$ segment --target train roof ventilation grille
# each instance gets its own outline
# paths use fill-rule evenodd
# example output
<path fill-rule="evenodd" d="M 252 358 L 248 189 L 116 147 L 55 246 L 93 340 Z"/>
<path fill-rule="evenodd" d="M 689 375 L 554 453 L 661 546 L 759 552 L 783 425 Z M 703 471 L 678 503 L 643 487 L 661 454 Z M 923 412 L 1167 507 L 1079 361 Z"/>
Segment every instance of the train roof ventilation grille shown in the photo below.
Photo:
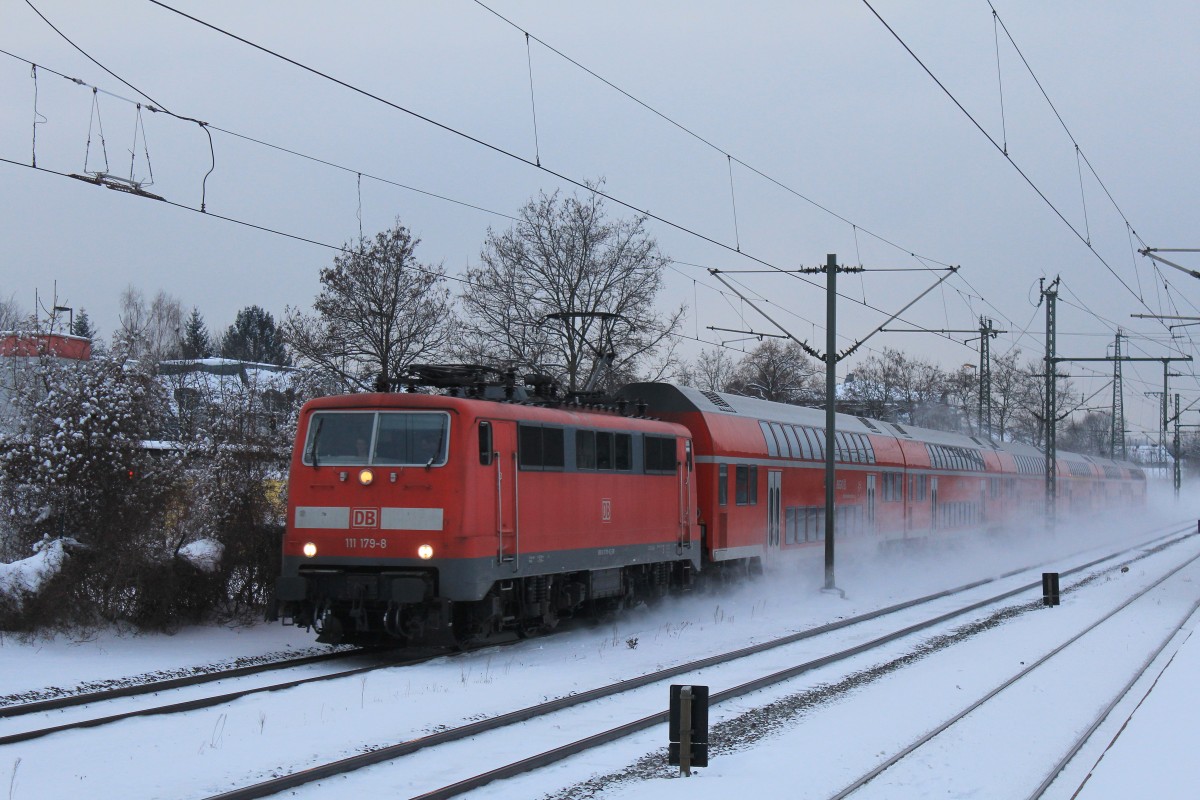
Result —
<path fill-rule="evenodd" d="M 899 424 L 893 423 L 889 423 L 892 427 L 902 435 L 907 436 L 911 438 L 911 434 L 910 434 L 903 428 Z"/>
<path fill-rule="evenodd" d="M 877 432 L 883 432 L 868 418 L 860 416 L 856 418 L 871 430 Z"/>
<path fill-rule="evenodd" d="M 717 392 L 711 391 L 701 391 L 702 394 L 721 410 L 733 413 L 737 413 L 736 409 L 720 396 Z"/>

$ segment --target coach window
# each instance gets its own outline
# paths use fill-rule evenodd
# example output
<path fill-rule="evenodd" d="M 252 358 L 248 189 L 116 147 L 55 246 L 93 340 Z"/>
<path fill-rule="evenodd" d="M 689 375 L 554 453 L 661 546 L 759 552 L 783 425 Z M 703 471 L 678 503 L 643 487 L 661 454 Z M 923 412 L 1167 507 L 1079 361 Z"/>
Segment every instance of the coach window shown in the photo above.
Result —
<path fill-rule="evenodd" d="M 903 498 L 903 493 L 902 474 L 895 472 L 884 472 L 882 477 L 883 481 L 883 498 L 885 502 L 901 501 Z"/>
<path fill-rule="evenodd" d="M 769 456 L 780 456 L 780 451 L 779 446 L 773 433 L 768 423 L 764 421 L 759 421 L 760 428 L 763 434 L 767 450 Z"/>
<path fill-rule="evenodd" d="M 801 447 L 802 457 L 806 459 L 815 459 L 817 458 L 813 440 L 809 436 L 806 428 L 793 428 L 798 436 Z"/>
<path fill-rule="evenodd" d="M 737 465 L 736 470 L 736 505 L 755 505 L 757 501 L 757 466 L 749 465 Z"/>
<path fill-rule="evenodd" d="M 491 423 L 486 421 L 479 421 L 479 460 L 481 465 L 487 466 L 492 463 L 492 432 Z"/>
<path fill-rule="evenodd" d="M 846 433 L 839 431 L 835 431 L 835 453 L 834 460 L 840 462 L 846 462 L 850 460 L 849 448 L 846 441 Z"/>
<path fill-rule="evenodd" d="M 824 460 L 826 456 L 825 451 L 826 443 L 824 430 L 820 430 L 813 428 L 809 428 L 808 431 L 815 444 L 816 453 L 819 460 Z"/>
<path fill-rule="evenodd" d="M 594 431 L 586 430 L 577 430 L 575 434 L 576 458 L 576 469 L 582 469 L 593 470 L 597 468 L 596 447 L 596 435 Z"/>
<path fill-rule="evenodd" d="M 596 432 L 596 468 L 602 470 L 611 470 L 614 468 L 613 449 L 613 434 L 610 432 Z"/>
<path fill-rule="evenodd" d="M 726 507 L 728 499 L 728 464 L 718 464 L 718 504 Z"/>
<path fill-rule="evenodd" d="M 770 426 L 775 435 L 779 448 L 779 455 L 783 457 L 791 457 L 790 445 L 784 432 L 783 426 L 779 423 L 771 422 Z"/>
<path fill-rule="evenodd" d="M 808 457 L 804 454 L 804 450 L 800 443 L 800 439 L 797 434 L 797 429 L 793 426 L 784 426 L 793 457 L 797 459 Z"/>

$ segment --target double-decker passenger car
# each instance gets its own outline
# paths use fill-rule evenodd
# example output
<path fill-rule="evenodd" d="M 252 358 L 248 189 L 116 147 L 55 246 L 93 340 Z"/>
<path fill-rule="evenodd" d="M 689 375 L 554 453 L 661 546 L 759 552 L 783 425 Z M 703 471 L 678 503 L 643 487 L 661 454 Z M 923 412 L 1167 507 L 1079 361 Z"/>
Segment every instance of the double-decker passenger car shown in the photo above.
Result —
<path fill-rule="evenodd" d="M 770 560 L 774 553 L 821 543 L 825 535 L 825 411 L 663 383 L 642 383 L 623 386 L 621 396 L 643 400 L 652 414 L 684 425 L 694 436 L 697 466 L 698 505 L 705 542 L 705 565 L 756 559 Z M 835 529 L 839 536 L 861 536 L 880 541 L 935 537 L 991 529 L 1022 514 L 1041 513 L 1045 506 L 1045 458 L 1029 444 L 993 442 L 972 436 L 837 414 L 835 426 Z M 1145 501 L 1145 475 L 1135 465 L 1060 451 L 1058 461 L 1058 513 L 1079 514 Z"/>

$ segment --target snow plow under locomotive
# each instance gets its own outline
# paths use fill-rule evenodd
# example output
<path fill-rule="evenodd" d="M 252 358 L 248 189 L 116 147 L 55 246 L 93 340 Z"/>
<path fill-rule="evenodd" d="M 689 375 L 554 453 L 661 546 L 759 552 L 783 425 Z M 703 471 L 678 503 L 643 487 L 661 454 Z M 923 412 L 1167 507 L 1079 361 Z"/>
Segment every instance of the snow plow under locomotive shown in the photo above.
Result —
<path fill-rule="evenodd" d="M 319 641 L 369 643 L 476 640 L 505 630 L 526 636 L 576 613 L 659 597 L 702 573 L 756 570 L 788 551 L 820 546 L 824 536 L 824 411 L 661 383 L 631 384 L 602 406 L 554 399 L 543 383 L 527 394 L 509 375 L 504 383 L 482 381 L 478 368 L 426 368 L 421 379 L 447 393 L 386 392 L 318 398 L 303 407 L 290 469 L 288 513 L 277 599 L 283 620 L 317 628 Z M 1044 497 L 1044 459 L 1035 448 L 838 414 L 835 442 L 837 531 L 841 535 L 890 540 L 947 535 L 995 526 Z M 1144 500 L 1145 474 L 1130 464 L 1060 452 L 1058 496 L 1064 511 L 1079 512 Z"/>

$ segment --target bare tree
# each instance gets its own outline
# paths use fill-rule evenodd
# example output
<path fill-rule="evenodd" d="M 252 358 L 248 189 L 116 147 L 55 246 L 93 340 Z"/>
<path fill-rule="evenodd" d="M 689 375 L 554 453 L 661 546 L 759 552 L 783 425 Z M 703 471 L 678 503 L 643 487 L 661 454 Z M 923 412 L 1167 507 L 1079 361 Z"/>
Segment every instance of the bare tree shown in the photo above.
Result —
<path fill-rule="evenodd" d="M 1019 385 L 1016 408 L 1010 430 L 1014 438 L 1042 448 L 1045 442 L 1045 409 L 1046 403 L 1045 380 L 1045 365 L 1043 360 L 1035 358 L 1028 361 L 1018 374 Z M 1059 419 L 1055 423 L 1060 424 L 1081 402 L 1077 399 L 1072 403 L 1070 399 L 1075 394 L 1072 380 L 1058 377 L 1056 390 Z"/>
<path fill-rule="evenodd" d="M 973 364 L 964 364 L 952 372 L 943 372 L 944 380 L 944 395 L 947 402 L 947 416 L 957 418 L 960 431 L 968 433 L 984 434 L 978 418 L 979 379 L 977 366 Z"/>
<path fill-rule="evenodd" d="M 1102 411 L 1087 411 L 1081 419 L 1070 419 L 1063 426 L 1057 438 L 1057 446 L 1062 449 L 1082 454 L 1107 457 L 1109 452 L 1111 441 L 1111 413 Z"/>
<path fill-rule="evenodd" d="M 463 360 L 532 369 L 553 375 L 569 391 L 581 390 L 597 370 L 610 365 L 609 384 L 616 376 L 634 376 L 660 357 L 653 369 L 663 375 L 670 370 L 671 350 L 662 346 L 679 327 L 684 306 L 664 316 L 655 312 L 654 303 L 663 287 L 662 273 L 669 260 L 645 229 L 645 217 L 609 220 L 600 195 L 563 197 L 558 193 L 538 195 L 519 211 L 520 221 L 502 234 L 489 230 L 481 255 L 481 266 L 468 271 L 469 282 L 460 299 L 464 314 L 455 349 Z"/>
<path fill-rule="evenodd" d="M 953 387 L 947 373 L 934 363 L 891 348 L 885 348 L 881 354 L 873 354 L 861 362 L 847 378 L 844 393 L 847 400 L 857 402 L 860 413 L 882 419 L 941 429 L 958 431 L 965 427 L 961 412 L 954 404 L 955 395 L 964 393 L 961 387 Z"/>
<path fill-rule="evenodd" d="M 439 356 L 450 335 L 453 321 L 442 267 L 420 264 L 414 254 L 419 241 L 398 220 L 391 229 L 377 233 L 374 240 L 361 239 L 355 247 L 334 258 L 333 266 L 322 269 L 320 276 L 322 288 L 313 305 L 316 315 L 301 314 L 298 309 L 287 308 L 283 325 L 286 342 L 300 359 L 337 382 L 345 390 L 367 390 L 398 377 L 412 362 Z"/>
<path fill-rule="evenodd" d="M 728 386 L 731 392 L 772 401 L 798 404 L 812 401 L 817 398 L 823 385 L 818 366 L 795 341 L 782 342 L 777 339 L 767 339 L 758 345 L 740 361 Z"/>
<path fill-rule="evenodd" d="M 725 348 L 715 346 L 701 352 L 694 363 L 685 363 L 678 372 L 678 380 L 683 384 L 706 391 L 726 392 L 733 382 L 738 364 Z"/>
<path fill-rule="evenodd" d="M 884 420 L 897 421 L 899 403 L 897 381 L 898 377 L 885 360 L 873 354 L 858 364 L 846 377 L 843 388 L 843 397 L 856 406 L 856 411 L 866 416 Z"/>
<path fill-rule="evenodd" d="M 114 351 L 122 352 L 131 358 L 144 359 L 153 363 L 181 355 L 184 318 L 183 308 L 180 300 L 160 290 L 148 306 L 142 291 L 131 284 L 122 293 L 120 299 L 119 327 L 113 336 Z"/>
<path fill-rule="evenodd" d="M 29 315 L 22 312 L 19 305 L 16 301 L 14 295 L 6 300 L 0 301 L 0 331 L 14 331 L 23 327 L 27 320 Z"/>
<path fill-rule="evenodd" d="M 1022 352 L 1019 348 L 1015 348 L 1008 353 L 993 359 L 991 371 L 991 391 L 993 435 L 1002 440 L 1008 439 L 1010 427 L 1021 403 L 1023 395 L 1027 391 L 1025 373 L 1021 370 L 1020 363 Z"/>

